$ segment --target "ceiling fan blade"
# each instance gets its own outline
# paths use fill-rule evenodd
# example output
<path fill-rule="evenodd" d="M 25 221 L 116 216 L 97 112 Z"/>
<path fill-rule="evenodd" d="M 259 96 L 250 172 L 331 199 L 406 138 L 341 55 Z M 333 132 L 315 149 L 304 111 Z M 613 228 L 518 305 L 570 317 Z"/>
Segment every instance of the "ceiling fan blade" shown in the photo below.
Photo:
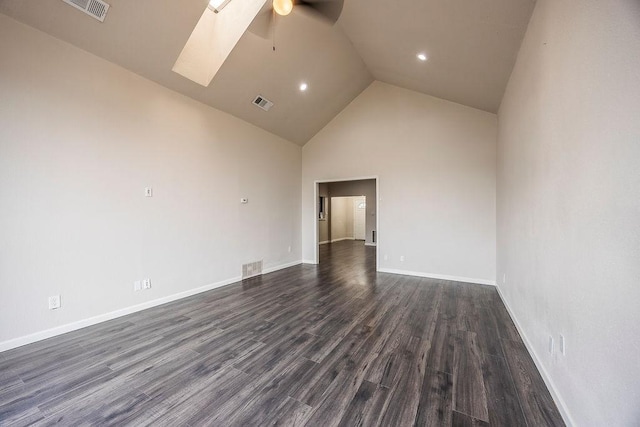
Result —
<path fill-rule="evenodd" d="M 339 18 L 343 8 L 343 0 L 296 0 L 294 5 L 304 7 L 305 9 L 313 11 L 318 16 L 329 23 L 334 24 Z"/>
<path fill-rule="evenodd" d="M 250 25 L 248 29 L 253 33 L 262 38 L 267 39 L 271 38 L 273 33 L 274 21 L 274 13 L 271 1 L 267 1 L 264 6 L 256 16 Z"/>

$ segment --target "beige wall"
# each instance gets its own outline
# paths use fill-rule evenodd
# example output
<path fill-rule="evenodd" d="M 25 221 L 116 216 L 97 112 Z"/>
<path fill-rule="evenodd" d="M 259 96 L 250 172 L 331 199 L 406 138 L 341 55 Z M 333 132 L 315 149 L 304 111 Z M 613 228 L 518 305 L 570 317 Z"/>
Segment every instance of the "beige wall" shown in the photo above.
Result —
<path fill-rule="evenodd" d="M 303 259 L 315 263 L 315 216 L 314 181 L 343 180 L 377 176 L 379 194 L 378 243 L 379 269 L 492 283 L 495 279 L 495 149 L 497 122 L 495 115 L 375 81 L 340 114 L 303 147 Z"/>
<path fill-rule="evenodd" d="M 637 426 L 640 419 L 640 311 L 637 306 L 640 299 L 640 2 L 634 0 L 590 1 L 568 0 L 538 0 L 499 113 L 498 174 L 498 284 L 547 377 L 577 426 Z M 557 342 L 561 333 L 566 338 L 566 356 L 559 354 Z M 556 339 L 556 351 L 551 355 L 548 350 L 549 335 Z"/>
<path fill-rule="evenodd" d="M 354 222 L 353 201 L 353 197 L 331 197 L 331 205 L 332 209 L 330 214 L 331 218 L 331 240 L 336 241 L 354 238 L 353 228 Z"/>
<path fill-rule="evenodd" d="M 264 258 L 265 268 L 272 268 L 300 260 L 300 203 L 301 148 L 230 116 L 175 93 L 101 59 L 0 15 L 0 286 L 2 301 L 0 312 L 0 349 L 10 340 L 238 277 L 243 263 Z M 151 277 L 153 289 L 133 293 L 133 282 Z M 62 294 L 62 309 L 47 310 L 47 296 Z M 155 196 L 145 199 L 142 191 L 152 185 Z M 249 204 L 240 205 L 240 197 L 248 197 Z"/>

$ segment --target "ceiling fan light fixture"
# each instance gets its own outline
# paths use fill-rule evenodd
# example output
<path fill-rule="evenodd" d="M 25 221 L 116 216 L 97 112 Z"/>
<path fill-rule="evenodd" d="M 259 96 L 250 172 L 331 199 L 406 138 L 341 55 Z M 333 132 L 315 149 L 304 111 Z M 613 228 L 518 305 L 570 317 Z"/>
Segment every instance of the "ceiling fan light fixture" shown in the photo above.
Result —
<path fill-rule="evenodd" d="M 220 12 L 231 0 L 210 0 L 208 6 L 208 8 L 212 10 L 216 13 Z"/>
<path fill-rule="evenodd" d="M 418 53 L 416 56 L 420 61 L 425 62 L 428 58 L 426 54 L 424 53 Z"/>
<path fill-rule="evenodd" d="M 307 90 L 308 86 L 308 84 L 304 82 L 302 83 L 301 83 L 299 87 L 300 91 L 304 91 L 303 92 Z"/>
<path fill-rule="evenodd" d="M 287 15 L 292 11 L 293 7 L 293 1 L 291 0 L 273 0 L 273 8 L 276 13 L 282 16 L 286 16 Z"/>

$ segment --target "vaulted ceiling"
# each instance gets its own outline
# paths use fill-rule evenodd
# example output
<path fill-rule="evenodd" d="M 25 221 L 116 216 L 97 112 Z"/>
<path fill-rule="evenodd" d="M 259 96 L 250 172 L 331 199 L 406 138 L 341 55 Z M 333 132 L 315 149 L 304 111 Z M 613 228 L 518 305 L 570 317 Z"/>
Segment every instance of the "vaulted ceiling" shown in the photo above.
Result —
<path fill-rule="evenodd" d="M 336 25 L 330 26 L 296 9 L 288 17 L 278 17 L 275 29 L 275 53 L 272 48 L 274 41 L 261 38 L 250 31 L 245 32 L 210 85 L 204 88 L 171 70 L 207 5 L 209 0 L 106 0 L 111 6 L 104 24 L 58 0 L 0 0 L 0 12 L 183 94 L 226 112 L 302 146 L 366 88 L 374 79 L 487 111 L 497 111 L 535 3 L 531 0 L 344 0 L 344 9 Z M 258 93 L 275 103 L 267 113 L 251 104 Z M 429 59 L 423 63 L 416 58 L 416 53 L 425 53 Z M 301 82 L 309 84 L 305 93 L 298 90 Z"/>

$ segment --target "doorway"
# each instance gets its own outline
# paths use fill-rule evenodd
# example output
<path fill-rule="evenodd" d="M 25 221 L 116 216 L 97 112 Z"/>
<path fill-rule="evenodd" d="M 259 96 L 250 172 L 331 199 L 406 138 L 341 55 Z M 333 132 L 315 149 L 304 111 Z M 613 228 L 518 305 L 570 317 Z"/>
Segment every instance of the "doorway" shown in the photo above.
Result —
<path fill-rule="evenodd" d="M 378 181 L 377 177 L 359 179 L 332 181 L 316 181 L 316 261 L 320 263 L 319 250 L 321 245 L 328 245 L 344 240 L 359 241 L 361 246 L 374 247 L 369 249 L 377 260 L 376 247 L 378 240 L 378 212 L 377 207 Z"/>

